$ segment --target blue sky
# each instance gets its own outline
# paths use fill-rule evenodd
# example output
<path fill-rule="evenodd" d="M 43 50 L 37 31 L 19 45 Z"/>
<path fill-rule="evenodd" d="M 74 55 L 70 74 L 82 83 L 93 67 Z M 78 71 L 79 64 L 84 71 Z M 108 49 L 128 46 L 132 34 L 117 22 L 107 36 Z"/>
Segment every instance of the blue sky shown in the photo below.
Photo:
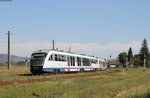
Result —
<path fill-rule="evenodd" d="M 68 49 L 69 46 L 71 46 L 73 51 L 77 53 L 85 53 L 98 56 L 103 58 L 107 58 L 111 54 L 114 58 L 117 57 L 118 53 L 123 51 L 127 51 L 130 46 L 134 48 L 133 52 L 138 54 L 141 43 L 145 37 L 148 41 L 150 38 L 150 5 L 150 0 L 13 0 L 9 2 L 0 1 L 0 46 L 3 49 L 0 49 L 0 53 L 7 53 L 7 35 L 5 34 L 9 29 L 12 33 L 12 53 L 21 56 L 29 56 L 32 52 L 34 50 L 42 48 L 51 48 L 51 44 L 50 42 L 54 39 L 56 42 L 56 47 L 64 49 Z"/>

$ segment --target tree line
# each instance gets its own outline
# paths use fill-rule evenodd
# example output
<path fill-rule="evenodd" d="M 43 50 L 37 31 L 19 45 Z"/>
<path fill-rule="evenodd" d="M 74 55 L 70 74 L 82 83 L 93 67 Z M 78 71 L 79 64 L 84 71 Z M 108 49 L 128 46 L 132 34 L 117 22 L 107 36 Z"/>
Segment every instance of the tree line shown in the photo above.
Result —
<path fill-rule="evenodd" d="M 122 52 L 118 55 L 118 59 L 120 63 L 121 66 L 126 67 L 126 63 L 128 62 L 128 66 L 131 67 L 144 66 L 144 60 L 145 58 L 145 63 L 146 67 L 150 67 L 150 52 L 149 52 L 147 40 L 144 38 L 144 39 L 141 46 L 140 52 L 137 54 L 133 55 L 132 48 L 130 47 L 128 51 L 129 52 Z"/>

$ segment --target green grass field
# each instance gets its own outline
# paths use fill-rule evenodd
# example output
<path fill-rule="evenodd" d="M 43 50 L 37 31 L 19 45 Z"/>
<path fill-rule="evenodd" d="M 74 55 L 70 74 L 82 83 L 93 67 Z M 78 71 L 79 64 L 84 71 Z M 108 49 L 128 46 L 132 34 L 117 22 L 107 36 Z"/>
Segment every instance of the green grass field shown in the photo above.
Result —
<path fill-rule="evenodd" d="M 0 98 L 34 98 L 39 97 L 44 98 L 42 97 L 51 98 L 145 98 L 149 98 L 150 94 L 150 69 L 146 69 L 146 71 L 143 71 L 143 68 L 131 69 L 127 71 L 124 70 L 126 69 L 120 68 L 116 70 L 121 70 L 121 72 L 113 73 L 115 71 L 114 69 L 105 71 L 94 72 L 74 73 L 68 74 L 48 75 L 34 76 L 30 75 L 29 68 L 30 67 L 20 67 L 14 66 L 11 71 L 6 70 L 6 67 L 0 67 L 0 81 L 9 81 L 18 80 L 35 79 L 54 78 L 54 80 L 46 82 L 38 83 L 37 82 L 30 84 L 24 84 L 22 85 L 15 83 L 12 85 L 5 86 L 0 88 Z M 82 75 L 88 75 L 91 74 L 103 74 L 99 76 L 89 77 L 80 77 Z M 80 76 L 78 77 L 80 78 L 62 79 L 58 79 L 65 76 Z M 105 73 L 112 73 L 108 75 Z"/>

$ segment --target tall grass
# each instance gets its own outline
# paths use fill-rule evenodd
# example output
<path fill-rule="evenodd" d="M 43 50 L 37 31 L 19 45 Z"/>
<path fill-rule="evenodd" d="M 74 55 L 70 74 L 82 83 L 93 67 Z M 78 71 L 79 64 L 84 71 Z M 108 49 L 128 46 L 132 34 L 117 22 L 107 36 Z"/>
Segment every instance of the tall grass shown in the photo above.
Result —
<path fill-rule="evenodd" d="M 50 78 L 54 78 L 59 79 L 59 77 L 66 76 L 77 76 L 86 75 L 91 74 L 89 75 L 98 73 L 103 74 L 104 72 L 104 74 L 108 72 L 115 72 L 114 70 L 110 70 L 106 72 L 107 71 L 93 72 L 89 72 L 89 73 L 87 72 L 79 73 L 63 74 L 63 73 L 55 75 L 49 73 L 49 74 L 38 75 L 36 76 L 31 74 L 30 69 L 30 67 L 28 66 L 12 66 L 11 70 L 8 70 L 6 65 L 4 66 L 0 66 L 0 81 L 9 81 L 20 80 L 35 79 L 41 79 Z"/>
<path fill-rule="evenodd" d="M 149 80 L 150 78 L 150 74 L 149 70 L 145 71 L 141 71 L 143 70 L 140 68 L 136 69 L 130 69 L 127 71 L 126 72 L 123 68 L 122 72 L 115 74 L 108 75 L 99 77 L 83 77 L 71 79 L 64 80 L 62 79 L 58 79 L 48 82 L 40 83 L 36 83 L 25 85 L 18 85 L 17 83 L 3 88 L 0 88 L 0 97 L 22 98 L 28 98 L 26 97 L 32 98 L 36 97 L 53 98 L 111 98 L 115 97 L 128 98 L 141 98 L 146 97 L 148 98 L 150 94 L 149 90 L 150 86 Z M 81 75 L 79 74 L 66 74 L 69 75 Z M 95 74 L 91 72 L 92 73 L 82 73 L 85 74 Z M 62 76 L 57 75 L 59 76 L 55 75 L 58 78 Z"/>

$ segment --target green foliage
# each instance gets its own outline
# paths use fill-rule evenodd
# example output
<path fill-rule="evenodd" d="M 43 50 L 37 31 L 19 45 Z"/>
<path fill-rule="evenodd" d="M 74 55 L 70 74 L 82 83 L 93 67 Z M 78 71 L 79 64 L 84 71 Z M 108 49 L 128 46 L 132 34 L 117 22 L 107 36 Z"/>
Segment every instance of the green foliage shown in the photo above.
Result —
<path fill-rule="evenodd" d="M 119 54 L 118 58 L 120 63 L 125 67 L 126 60 L 127 54 L 126 52 L 123 52 Z"/>
<path fill-rule="evenodd" d="M 140 59 L 138 58 L 134 58 L 134 66 L 137 66 L 135 67 L 140 66 Z"/>
<path fill-rule="evenodd" d="M 150 67 L 150 57 L 148 47 L 147 40 L 145 38 L 142 43 L 142 46 L 140 50 L 140 59 L 141 65 L 144 65 L 144 57 L 146 60 L 146 65 L 149 65 Z"/>
<path fill-rule="evenodd" d="M 135 54 L 133 59 L 133 63 L 135 67 L 141 66 L 140 55 L 139 54 Z"/>
<path fill-rule="evenodd" d="M 133 63 L 133 57 L 132 48 L 130 47 L 128 51 L 128 59 L 129 65 L 132 65 Z"/>

